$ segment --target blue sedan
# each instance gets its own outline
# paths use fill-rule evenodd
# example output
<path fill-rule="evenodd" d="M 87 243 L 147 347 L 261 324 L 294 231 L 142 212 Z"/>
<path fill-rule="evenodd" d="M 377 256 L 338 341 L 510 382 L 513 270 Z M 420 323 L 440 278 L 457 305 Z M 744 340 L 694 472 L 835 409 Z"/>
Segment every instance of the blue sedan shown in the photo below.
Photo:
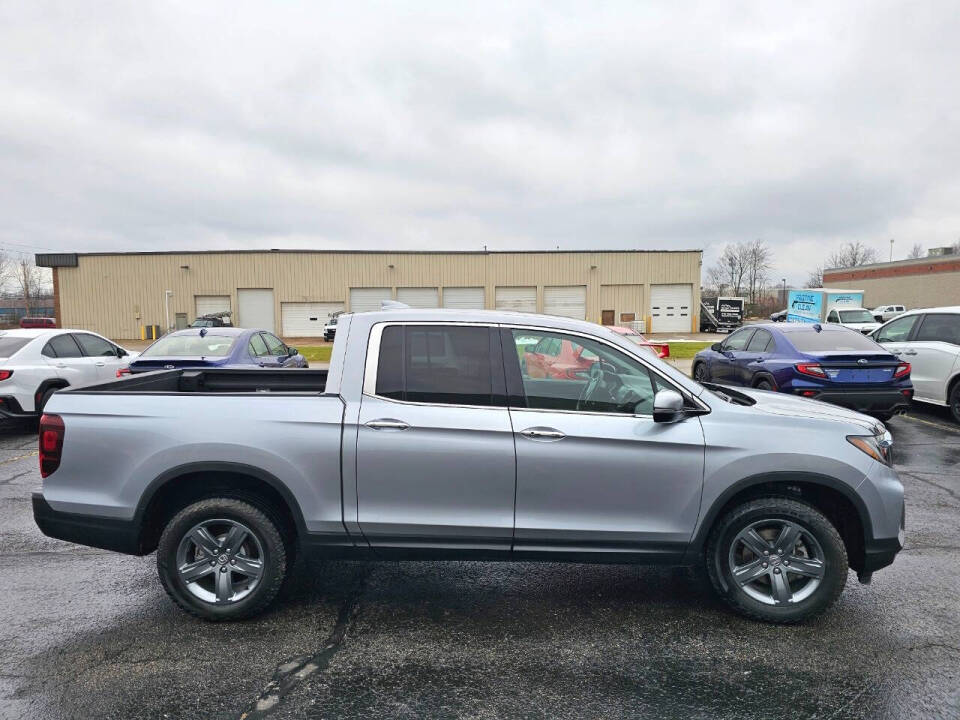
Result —
<path fill-rule="evenodd" d="M 160 338 L 143 351 L 129 366 L 131 373 L 145 372 L 161 369 L 186 368 L 241 368 L 252 367 L 275 368 L 304 368 L 308 366 L 306 359 L 294 348 L 288 346 L 269 331 L 228 327 L 203 327 L 175 331 Z"/>
<path fill-rule="evenodd" d="M 833 403 L 885 419 L 906 410 L 913 393 L 909 363 L 904 362 L 861 333 L 838 325 L 795 323 L 765 323 L 741 328 L 719 343 L 696 354 L 693 366 L 693 377 L 700 382 L 739 386 L 789 393 Z"/>

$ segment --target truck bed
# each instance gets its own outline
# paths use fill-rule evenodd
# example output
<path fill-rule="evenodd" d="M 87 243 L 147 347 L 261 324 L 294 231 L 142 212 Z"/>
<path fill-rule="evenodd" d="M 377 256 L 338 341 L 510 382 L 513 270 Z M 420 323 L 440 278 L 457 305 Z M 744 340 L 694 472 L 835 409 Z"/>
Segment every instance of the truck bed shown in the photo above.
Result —
<path fill-rule="evenodd" d="M 296 369 L 267 370 L 256 368 L 246 369 L 186 369 L 164 370 L 134 375 L 121 379 L 71 389 L 66 392 L 75 393 L 130 393 L 195 394 L 199 393 L 218 394 L 271 393 L 324 394 L 328 375 L 328 370 Z"/>

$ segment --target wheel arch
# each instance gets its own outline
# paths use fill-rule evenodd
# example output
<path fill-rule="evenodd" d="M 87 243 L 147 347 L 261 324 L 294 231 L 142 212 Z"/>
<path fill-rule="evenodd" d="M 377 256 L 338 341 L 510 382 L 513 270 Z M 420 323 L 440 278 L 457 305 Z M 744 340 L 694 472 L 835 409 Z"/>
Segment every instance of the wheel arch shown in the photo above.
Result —
<path fill-rule="evenodd" d="M 773 375 L 773 374 L 768 371 L 759 371 L 754 374 L 752 381 L 751 387 L 756 388 L 761 380 L 766 380 L 772 385 L 775 391 L 779 391 L 779 385 Z"/>
<path fill-rule="evenodd" d="M 960 383 L 960 372 L 957 372 L 947 383 L 947 390 L 945 400 L 949 405 L 951 395 L 954 390 Z"/>
<path fill-rule="evenodd" d="M 71 386 L 66 379 L 58 377 L 44 379 L 39 385 L 33 396 L 34 402 L 34 407 L 35 411 L 39 411 L 39 403 L 45 393 L 52 388 L 55 389 L 63 389 Z"/>
<path fill-rule="evenodd" d="M 254 503 L 280 525 L 285 541 L 292 550 L 306 536 L 307 530 L 299 503 L 284 483 L 271 474 L 257 467 L 240 463 L 219 461 L 187 463 L 170 469 L 151 481 L 142 495 L 135 513 L 135 526 L 139 528 L 139 550 L 145 555 L 156 549 L 160 536 L 167 521 L 182 508 L 200 499 L 212 497 L 230 497 Z"/>
<path fill-rule="evenodd" d="M 806 502 L 825 515 L 837 529 L 846 547 L 851 569 L 858 570 L 863 569 L 867 546 L 873 538 L 868 510 L 862 499 L 846 484 L 832 477 L 818 474 L 795 472 L 774 472 L 761 474 L 745 478 L 732 485 L 717 498 L 705 513 L 691 544 L 687 560 L 694 563 L 703 554 L 710 534 L 719 519 L 732 507 L 755 498 L 769 496 L 788 497 Z"/>

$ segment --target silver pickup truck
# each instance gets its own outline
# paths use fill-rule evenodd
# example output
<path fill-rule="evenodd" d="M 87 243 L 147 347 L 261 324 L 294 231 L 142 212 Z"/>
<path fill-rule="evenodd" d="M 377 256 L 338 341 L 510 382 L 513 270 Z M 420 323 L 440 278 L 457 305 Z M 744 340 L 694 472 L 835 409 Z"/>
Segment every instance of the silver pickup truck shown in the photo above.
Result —
<path fill-rule="evenodd" d="M 137 555 L 156 552 L 160 582 L 181 608 L 207 619 L 232 619 L 260 613 L 275 598 L 299 551 L 353 558 L 457 558 L 699 565 L 733 609 L 757 619 L 790 623 L 824 610 L 839 597 L 851 567 L 867 583 L 873 571 L 890 564 L 903 545 L 904 491 L 890 463 L 890 436 L 880 422 L 849 410 L 782 394 L 702 386 L 610 330 L 586 322 L 505 312 L 400 309 L 340 316 L 329 370 L 171 370 L 59 392 L 47 404 L 40 431 L 40 462 L 44 485 L 33 497 L 34 519 L 51 537 Z"/>

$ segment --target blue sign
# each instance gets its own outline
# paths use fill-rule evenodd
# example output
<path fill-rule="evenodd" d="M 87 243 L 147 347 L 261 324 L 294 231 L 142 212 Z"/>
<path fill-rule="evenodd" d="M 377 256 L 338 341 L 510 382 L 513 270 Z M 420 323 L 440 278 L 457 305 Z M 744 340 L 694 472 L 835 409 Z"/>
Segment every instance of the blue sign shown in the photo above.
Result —
<path fill-rule="evenodd" d="M 788 297 L 787 322 L 795 322 L 816 323 L 821 321 L 823 297 L 822 293 L 799 290 L 791 290 Z"/>

